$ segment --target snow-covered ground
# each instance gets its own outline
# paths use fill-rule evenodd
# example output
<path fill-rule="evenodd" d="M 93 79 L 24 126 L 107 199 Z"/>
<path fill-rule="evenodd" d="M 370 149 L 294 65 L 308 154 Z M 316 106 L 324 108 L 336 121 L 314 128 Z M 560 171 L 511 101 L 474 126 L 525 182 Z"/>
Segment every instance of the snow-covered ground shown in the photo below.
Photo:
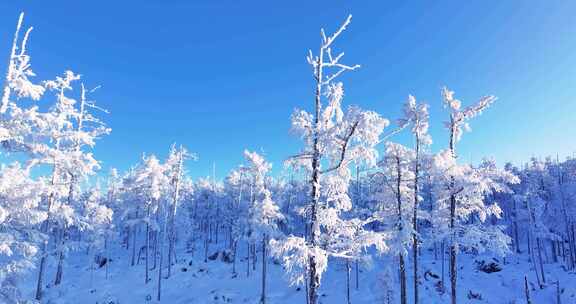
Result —
<path fill-rule="evenodd" d="M 156 303 L 158 269 L 151 271 L 151 281 L 145 284 L 143 263 L 132 267 L 125 251 L 119 249 L 113 252 L 107 279 L 105 267 L 91 271 L 89 256 L 82 252 L 71 255 L 65 268 L 63 285 L 47 288 L 43 303 L 64 304 L 92 303 L 107 304 Z M 560 281 L 561 299 L 563 304 L 576 303 L 576 274 L 565 272 L 559 264 L 545 264 L 546 288 L 539 289 L 536 282 L 534 272 L 529 261 L 522 258 L 510 257 L 498 264 L 504 268 L 499 272 L 487 273 L 477 270 L 476 257 L 462 253 L 459 257 L 459 303 L 525 304 L 524 275 L 528 277 L 533 303 L 556 303 L 557 291 L 556 281 Z M 261 286 L 260 260 L 255 271 L 251 269 L 249 278 L 246 272 L 247 265 L 244 260 L 237 262 L 237 276 L 232 275 L 232 264 L 223 262 L 220 258 L 206 263 L 199 252 L 194 256 L 181 250 L 178 264 L 174 266 L 174 276 L 162 281 L 162 303 L 176 304 L 211 303 L 259 303 Z M 396 269 L 398 263 L 385 257 L 374 259 L 371 266 L 360 267 L 359 288 L 355 289 L 355 270 L 351 271 L 351 303 L 387 303 L 387 298 L 391 296 L 391 303 L 400 303 Z M 282 267 L 270 260 L 268 270 L 268 303 L 288 304 L 293 303 L 305 303 L 305 292 L 303 287 L 289 286 L 284 278 Z M 443 295 L 437 289 L 439 280 L 434 275 L 441 276 L 441 263 L 430 253 L 424 253 L 422 261 L 422 274 L 430 272 L 422 277 L 421 300 L 423 304 L 449 303 L 449 289 Z M 346 274 L 344 264 L 334 260 L 323 278 L 321 292 L 321 303 L 330 304 L 346 303 Z M 36 272 L 31 272 L 23 282 L 24 292 L 32 296 L 35 288 Z M 445 268 L 446 288 L 450 287 L 446 263 Z M 48 273 L 45 281 L 51 282 L 54 274 Z M 386 292 L 386 285 L 392 286 L 391 293 Z M 481 296 L 472 300 L 468 294 Z M 411 289 L 409 284 L 409 304 L 411 301 Z"/>

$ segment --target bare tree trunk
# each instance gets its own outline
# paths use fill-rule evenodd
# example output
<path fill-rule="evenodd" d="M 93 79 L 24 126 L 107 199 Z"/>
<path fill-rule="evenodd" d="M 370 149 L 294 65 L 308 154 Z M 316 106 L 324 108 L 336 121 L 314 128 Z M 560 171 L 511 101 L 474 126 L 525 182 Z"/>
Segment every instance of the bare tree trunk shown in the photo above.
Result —
<path fill-rule="evenodd" d="M 446 291 L 445 290 L 445 244 L 444 239 L 441 244 L 441 272 L 442 292 Z"/>
<path fill-rule="evenodd" d="M 107 238 L 106 236 L 105 243 L 105 251 L 106 257 L 105 272 L 105 279 L 108 280 L 109 272 L 109 265 L 111 260 L 109 254 L 108 236 Z"/>
<path fill-rule="evenodd" d="M 525 277 L 525 289 L 526 303 L 528 304 L 532 304 L 531 297 L 530 299 L 530 295 L 527 279 L 526 275 Z"/>
<path fill-rule="evenodd" d="M 153 255 L 153 265 L 151 269 L 152 270 L 156 269 L 157 265 L 158 249 L 158 233 L 159 232 L 155 231 L 152 233 L 154 241 L 153 242 L 154 246 Z"/>
<path fill-rule="evenodd" d="M 529 251 L 529 255 L 530 263 L 532 263 L 536 278 L 537 278 L 537 280 L 539 288 L 541 288 L 543 287 L 541 281 L 540 276 L 538 272 L 538 268 L 536 265 L 536 260 L 534 256 L 534 251 L 531 244 L 533 242 L 528 242 L 530 245 Z M 531 231 L 529 231 L 528 233 L 529 241 L 530 239 Z"/>
<path fill-rule="evenodd" d="M 399 257 L 400 278 L 401 299 L 400 303 L 402 304 L 406 304 L 407 302 L 407 292 L 406 275 L 404 258 L 402 254 L 400 254 Z"/>
<path fill-rule="evenodd" d="M 160 204 L 157 213 L 162 216 L 162 224 L 158 233 L 159 245 L 159 264 L 158 271 L 157 294 L 157 301 L 160 301 L 161 297 L 162 279 L 162 275 L 164 255 L 164 248 L 165 240 L 167 232 L 168 217 L 168 213 L 167 206 L 161 203 Z M 160 215 L 159 218 L 160 220 Z"/>
<path fill-rule="evenodd" d="M 149 240 L 149 236 L 150 226 L 148 222 L 146 223 L 145 250 L 146 254 L 145 263 L 145 283 L 147 284 L 149 281 L 149 244 L 150 246 Z M 149 219 L 150 212 L 149 211 L 149 207 L 147 213 Z"/>
<path fill-rule="evenodd" d="M 204 244 L 204 262 L 207 263 L 208 261 L 209 239 L 207 235 L 206 236 Z"/>
<path fill-rule="evenodd" d="M 553 262 L 556 263 L 558 262 L 557 250 L 556 245 L 557 244 L 555 240 L 550 240 L 551 247 L 552 251 L 552 254 Z"/>
<path fill-rule="evenodd" d="M 267 235 L 265 234 L 263 235 L 262 246 L 262 288 L 260 304 L 266 304 L 266 260 L 267 250 L 266 246 L 267 240 Z"/>
<path fill-rule="evenodd" d="M 59 253 L 59 259 L 58 263 L 56 276 L 55 278 L 54 285 L 56 286 L 60 284 L 62 280 L 63 270 L 63 261 L 64 259 L 62 249 Z"/>
<path fill-rule="evenodd" d="M 350 274 L 351 270 L 350 261 L 349 259 L 346 259 L 346 290 L 347 300 L 347 304 L 351 304 L 350 291 Z"/>
<path fill-rule="evenodd" d="M 571 253 L 572 251 L 572 257 L 571 255 L 573 270 L 576 266 L 576 225 L 573 221 L 572 226 L 572 228 L 571 239 L 569 235 L 569 246 L 570 244 L 572 248 Z M 569 233 L 570 236 L 570 230 L 568 233 Z"/>
<path fill-rule="evenodd" d="M 556 300 L 557 304 L 561 304 L 561 292 L 559 280 L 556 283 L 556 292 L 557 298 Z"/>
<path fill-rule="evenodd" d="M 414 300 L 414 304 L 419 304 L 419 285 L 418 262 L 418 224 L 417 220 L 419 185 L 419 161 L 420 143 L 420 139 L 418 133 L 416 133 L 415 160 L 414 192 L 413 221 L 413 228 L 414 232 L 413 239 L 413 275 Z"/>
<path fill-rule="evenodd" d="M 531 235 L 530 237 L 531 233 L 530 230 L 527 234 L 527 246 L 530 263 L 534 261 L 533 256 L 532 248 Z"/>
<path fill-rule="evenodd" d="M 451 290 L 451 304 L 457 304 L 457 249 L 456 240 L 457 236 L 455 227 L 456 215 L 456 204 L 455 181 L 453 175 L 451 178 L 450 188 L 449 188 L 451 192 L 450 197 L 450 228 L 452 232 L 451 238 L 452 237 L 450 249 L 450 268 Z M 452 156 L 456 159 L 455 148 L 455 123 L 454 118 L 452 115 L 451 118 L 450 141 L 449 145 Z"/>
<path fill-rule="evenodd" d="M 399 156 L 395 155 L 396 167 L 396 197 L 397 201 L 398 223 L 398 234 L 402 233 L 403 228 L 402 209 L 401 187 L 402 175 Z M 407 304 L 407 283 L 405 265 L 404 257 L 402 253 L 399 253 L 399 266 L 400 284 L 401 304 Z"/>
<path fill-rule="evenodd" d="M 251 249 L 251 245 L 249 241 L 247 243 L 247 259 L 246 257 L 247 265 L 247 277 L 251 276 L 250 275 L 250 267 Z"/>
<path fill-rule="evenodd" d="M 355 289 L 358 290 L 359 290 L 359 262 L 357 258 L 355 261 Z"/>
<path fill-rule="evenodd" d="M 159 261 L 158 274 L 157 297 L 157 301 L 160 301 L 161 299 L 161 289 L 162 277 L 163 259 L 163 252 L 162 247 L 160 247 L 160 254 Z M 161 242 L 161 245 L 163 244 L 162 240 Z"/>
<path fill-rule="evenodd" d="M 132 244 L 132 253 L 131 266 L 133 266 L 135 265 L 136 247 L 136 236 L 137 230 L 136 232 L 136 227 L 133 227 L 133 231 Z"/>
<path fill-rule="evenodd" d="M 45 269 L 46 258 L 45 254 L 46 250 L 46 242 L 43 242 L 43 251 L 42 249 L 43 254 L 40 260 L 39 272 L 35 297 L 36 300 L 40 301 L 42 297 L 43 279 L 43 277 Z"/>
<path fill-rule="evenodd" d="M 309 304 L 310 299 L 309 294 L 309 284 L 308 275 L 307 272 L 304 276 L 305 280 L 305 290 L 306 300 L 306 304 Z"/>
<path fill-rule="evenodd" d="M 514 211 L 513 231 L 514 235 L 514 241 L 516 252 L 516 253 L 521 254 L 519 237 L 518 228 L 518 209 L 516 200 L 514 198 L 513 203 L 514 201 L 514 207 L 513 205 Z"/>
<path fill-rule="evenodd" d="M 544 272 L 542 256 L 541 251 L 541 242 L 540 238 L 536 238 L 537 244 L 538 254 L 540 270 L 542 278 L 543 283 L 546 284 L 546 281 Z"/>
<path fill-rule="evenodd" d="M 39 301 L 42 299 L 43 279 L 44 274 L 46 265 L 46 261 L 48 252 L 48 240 L 42 241 L 42 252 L 39 269 L 35 299 Z M 48 197 L 47 204 L 47 217 L 43 223 L 41 228 L 43 233 L 49 233 L 50 229 L 51 208 L 53 203 L 54 198 L 54 194 L 50 193 Z M 51 181 L 51 186 L 54 186 L 56 183 L 58 168 L 54 164 Z"/>
<path fill-rule="evenodd" d="M 256 249 L 256 243 L 252 244 L 252 269 L 255 273 L 256 269 L 257 260 Z"/>
<path fill-rule="evenodd" d="M 236 240 L 234 240 L 233 245 L 233 249 L 232 247 L 233 253 L 233 267 L 232 271 L 233 275 L 234 275 L 238 274 L 236 272 L 237 254 L 237 247 L 238 241 Z"/>

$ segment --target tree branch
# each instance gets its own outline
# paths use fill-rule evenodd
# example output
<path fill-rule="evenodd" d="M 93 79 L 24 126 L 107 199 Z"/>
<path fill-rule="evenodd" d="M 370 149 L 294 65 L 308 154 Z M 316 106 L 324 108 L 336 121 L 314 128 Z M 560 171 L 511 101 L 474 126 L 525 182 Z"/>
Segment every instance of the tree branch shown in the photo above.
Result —
<path fill-rule="evenodd" d="M 320 171 L 321 174 L 327 173 L 338 169 L 341 167 L 344 161 L 346 152 L 348 147 L 348 144 L 356 129 L 360 121 L 356 121 L 353 126 L 352 126 L 350 131 L 345 137 L 343 140 L 342 148 L 339 161 L 336 165 L 325 170 Z"/>

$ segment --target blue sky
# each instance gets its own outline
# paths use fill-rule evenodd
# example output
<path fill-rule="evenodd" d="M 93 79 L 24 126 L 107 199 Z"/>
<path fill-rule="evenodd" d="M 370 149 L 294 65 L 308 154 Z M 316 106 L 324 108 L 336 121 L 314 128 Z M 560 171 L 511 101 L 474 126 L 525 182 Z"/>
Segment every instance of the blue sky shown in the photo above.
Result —
<path fill-rule="evenodd" d="M 343 77 L 346 92 L 345 103 L 377 111 L 391 120 L 399 116 L 402 103 L 410 93 L 431 104 L 431 132 L 434 142 L 432 149 L 436 151 L 445 147 L 448 137 L 441 123 L 447 115 L 441 107 L 440 88 L 447 84 L 466 104 L 492 93 L 500 98 L 495 105 L 471 123 L 472 132 L 465 134 L 458 147 L 462 159 L 475 162 L 485 156 L 494 157 L 502 164 L 507 161 L 522 162 L 533 156 L 558 155 L 564 157 L 576 151 L 574 120 L 576 109 L 576 17 L 576 2 L 568 1 L 287 1 L 104 1 L 95 2 L 75 1 L 1 1 L 0 6 L 0 71 L 5 69 L 9 48 L 19 11 L 26 11 L 25 24 L 35 26 L 29 45 L 33 67 L 40 79 L 50 79 L 67 69 L 83 74 L 88 86 L 103 85 L 93 97 L 112 113 L 103 117 L 114 131 L 98 143 L 94 152 L 105 168 L 114 167 L 124 170 L 137 162 L 143 152 L 165 156 L 172 142 L 181 143 L 199 155 L 199 161 L 188 165 L 191 176 L 209 175 L 215 161 L 218 178 L 242 161 L 242 152 L 245 148 L 262 152 L 279 168 L 285 157 L 298 151 L 301 143 L 288 133 L 290 115 L 294 107 L 310 109 L 313 101 L 313 80 L 305 59 L 307 49 L 318 47 L 320 27 L 332 31 L 351 13 L 353 22 L 335 47 L 346 52 L 346 62 L 362 64 L 362 68 Z M 399 136 L 396 140 L 409 144 L 406 136 Z"/>

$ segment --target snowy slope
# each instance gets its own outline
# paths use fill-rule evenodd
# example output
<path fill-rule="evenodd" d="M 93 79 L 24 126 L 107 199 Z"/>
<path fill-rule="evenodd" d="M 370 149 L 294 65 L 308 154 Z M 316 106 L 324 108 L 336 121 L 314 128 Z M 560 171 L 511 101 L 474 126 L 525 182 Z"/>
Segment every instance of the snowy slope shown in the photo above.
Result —
<path fill-rule="evenodd" d="M 194 258 L 190 253 L 179 252 L 180 259 L 171 278 L 163 280 L 162 302 L 156 301 L 158 269 L 151 272 L 152 279 L 148 284 L 144 284 L 144 269 L 142 264 L 131 267 L 124 248 L 113 252 L 107 280 L 105 267 L 91 271 L 86 253 L 73 253 L 64 271 L 64 281 L 61 286 L 48 288 L 43 303 L 63 304 L 92 303 L 171 303 L 259 303 L 261 282 L 259 260 L 255 272 L 251 269 L 248 278 L 244 259 L 237 264 L 238 275 L 232 275 L 232 265 L 219 259 L 205 263 L 198 252 Z M 526 303 L 524 291 L 524 275 L 528 275 L 533 303 L 556 303 L 556 281 L 560 281 L 562 303 L 576 303 L 576 274 L 565 272 L 558 264 L 545 264 L 547 284 L 541 291 L 536 285 L 534 272 L 526 259 L 508 258 L 501 272 L 487 273 L 476 270 L 475 257 L 461 253 L 459 257 L 461 268 L 459 272 L 459 303 L 490 303 L 495 304 Z M 390 283 L 393 289 L 389 295 L 391 303 L 399 303 L 396 261 L 381 256 L 369 266 L 361 267 L 359 278 L 359 290 L 355 289 L 354 271 L 351 272 L 351 303 L 387 303 L 386 283 Z M 281 266 L 270 260 L 268 264 L 268 303 L 288 304 L 293 303 L 305 303 L 305 293 L 303 288 L 287 286 Z M 332 265 L 323 279 L 321 293 L 321 303 L 346 303 L 346 276 L 344 264 L 332 259 Z M 449 303 L 449 293 L 440 294 L 437 289 L 438 280 L 433 275 L 441 276 L 441 263 L 427 252 L 423 257 L 422 273 L 429 271 L 433 274 L 422 278 L 421 303 L 430 304 Z M 22 284 L 25 293 L 32 297 L 35 285 L 36 273 L 32 272 Z M 480 295 L 483 299 L 468 299 L 469 292 Z M 52 281 L 55 273 L 48 273 L 45 281 Z M 450 288 L 446 263 L 446 287 Z M 411 301 L 411 277 L 409 277 L 409 301 Z M 390 276 L 387 280 L 384 274 L 388 266 Z"/>

